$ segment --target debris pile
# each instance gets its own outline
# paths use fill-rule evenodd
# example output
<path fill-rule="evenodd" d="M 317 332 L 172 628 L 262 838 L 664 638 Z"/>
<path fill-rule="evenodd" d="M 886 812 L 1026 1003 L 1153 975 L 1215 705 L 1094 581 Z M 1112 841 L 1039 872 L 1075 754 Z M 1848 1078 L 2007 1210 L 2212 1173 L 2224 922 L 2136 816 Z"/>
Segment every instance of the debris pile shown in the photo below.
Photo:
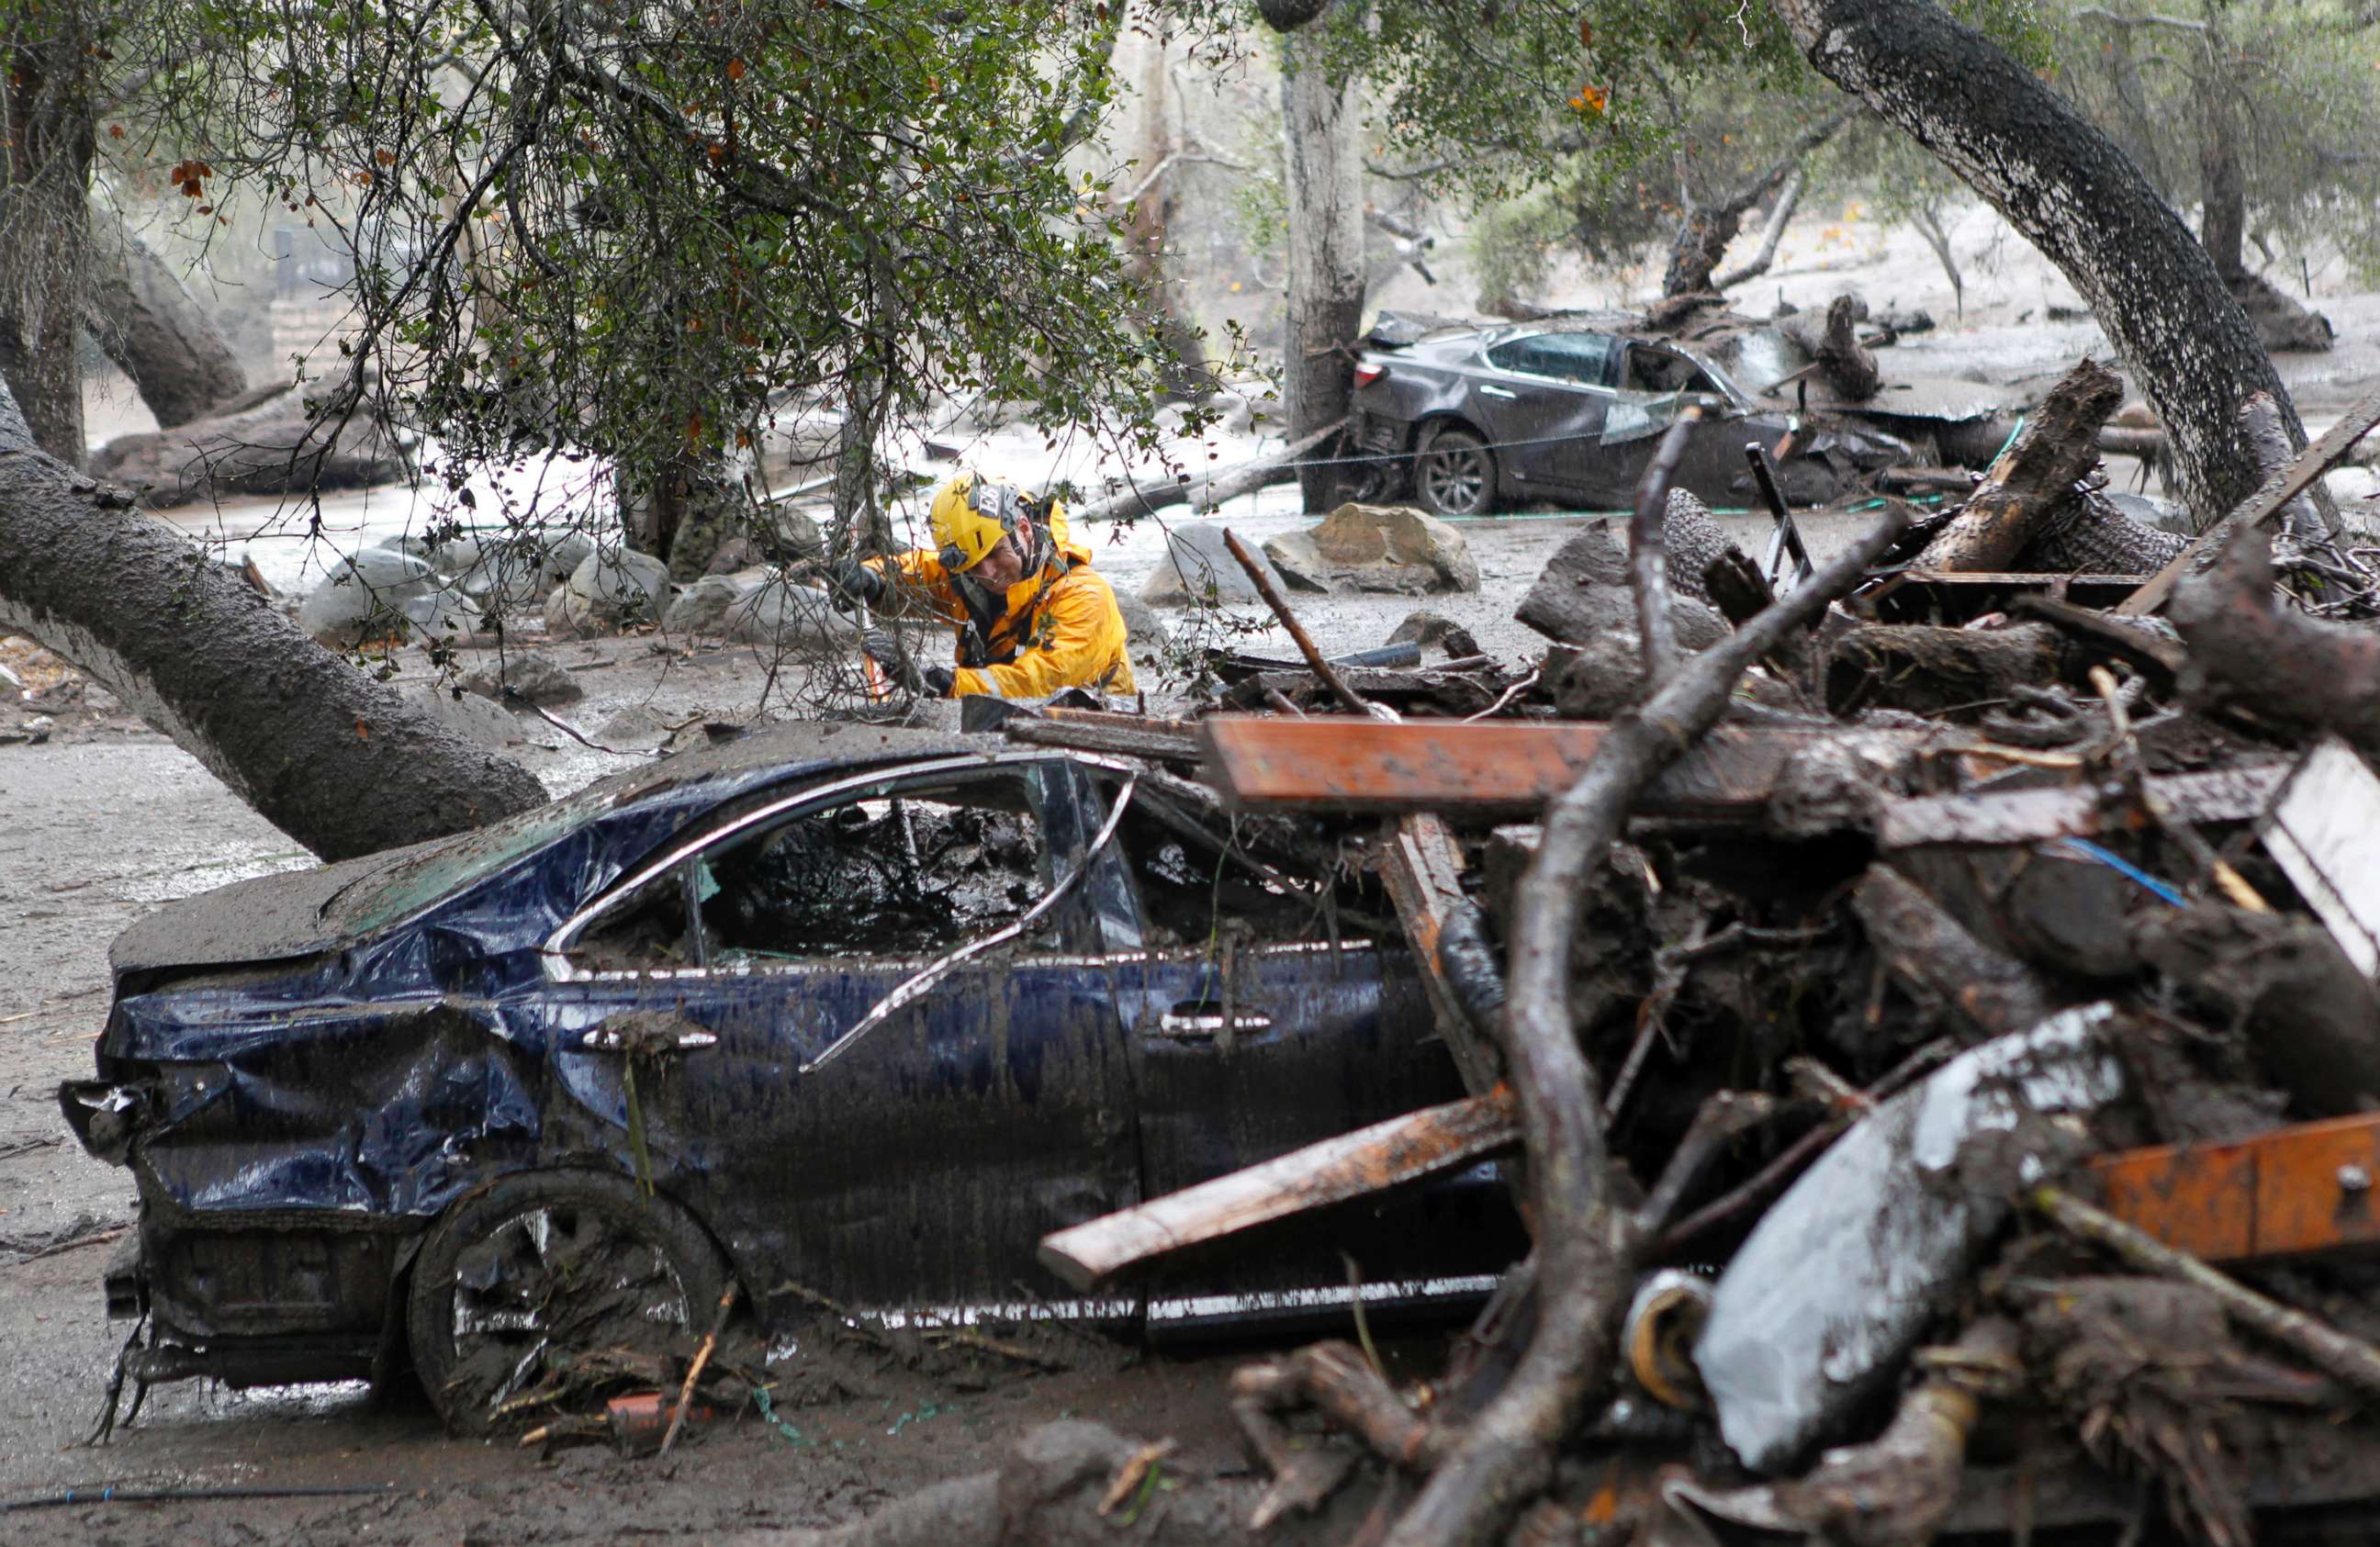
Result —
<path fill-rule="evenodd" d="M 1213 712 L 1176 721 L 1059 707 L 1007 719 L 1010 738 L 1135 759 L 1288 855 L 1366 873 L 1390 900 L 1470 1095 L 1048 1237 L 1043 1263 L 1085 1289 L 1176 1251 L 1500 1154 L 1533 1242 L 1433 1384 L 1398 1390 L 1360 1349 L 1329 1343 L 1247 1367 L 1233 1407 L 1273 1483 L 1250 1525 L 1293 1517 L 1370 1476 L 1381 1542 L 1825 1540 L 1918 1544 L 1945 1534 L 2168 1523 L 2183 1541 L 2246 1543 L 2265 1514 L 2372 1498 L 2379 1477 L 2380 1314 L 2371 1303 L 2380 1136 L 2380 573 L 2307 492 L 2380 417 L 2377 395 L 2292 461 L 2269 437 L 2265 488 L 2192 542 L 2131 521 L 2103 495 L 2097 437 L 2118 400 L 2113 375 L 2085 361 L 1953 506 L 1923 517 L 1891 501 L 1839 552 L 1815 562 L 1780 499 L 1766 562 L 1734 549 L 1694 500 L 1669 492 L 1684 427 L 1667 435 L 1625 531 L 1594 526 L 1557 553 L 1518 614 L 1555 642 L 1537 662 L 1509 668 L 1453 637 L 1329 661 L 1310 643 L 1262 559 L 1225 544 L 1300 647 L 1298 659 L 1217 657 Z"/>

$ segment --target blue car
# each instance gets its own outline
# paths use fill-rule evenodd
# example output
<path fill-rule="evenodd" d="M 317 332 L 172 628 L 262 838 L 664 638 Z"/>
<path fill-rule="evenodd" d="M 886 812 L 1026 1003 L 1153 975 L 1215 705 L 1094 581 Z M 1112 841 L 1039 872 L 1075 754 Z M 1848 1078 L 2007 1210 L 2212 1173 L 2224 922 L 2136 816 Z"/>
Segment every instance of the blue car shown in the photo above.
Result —
<path fill-rule="evenodd" d="M 451 1425 L 479 1431 L 572 1351 L 699 1328 L 731 1280 L 770 1326 L 818 1298 L 930 1320 L 1071 1318 L 1153 1335 L 1343 1311 L 1352 1252 L 1369 1304 L 1414 1307 L 1472 1301 L 1524 1244 L 1492 1166 L 1175 1262 L 1090 1297 L 1072 1295 L 1034 1260 L 1042 1235 L 1463 1092 L 1410 959 L 1364 896 L 1293 877 L 1232 841 L 1196 785 L 1097 756 L 856 726 L 802 726 L 662 761 L 474 833 L 308 871 L 256 879 L 158 910 L 114 943 L 115 997 L 94 1079 L 66 1085 L 61 1104 L 85 1147 L 137 1177 L 141 1222 L 107 1274 L 111 1311 L 149 1323 L 126 1368 L 143 1382 L 205 1374 L 236 1384 L 388 1377 L 410 1362 Z"/>

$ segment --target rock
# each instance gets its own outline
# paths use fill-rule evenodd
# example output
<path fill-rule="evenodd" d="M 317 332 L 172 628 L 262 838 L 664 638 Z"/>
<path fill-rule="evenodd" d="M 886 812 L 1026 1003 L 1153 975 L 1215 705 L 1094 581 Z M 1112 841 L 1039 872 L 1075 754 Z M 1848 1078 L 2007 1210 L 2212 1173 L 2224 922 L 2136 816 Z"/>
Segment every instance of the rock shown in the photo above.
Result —
<path fill-rule="evenodd" d="M 597 729 L 590 739 L 606 745 L 624 747 L 638 744 L 656 745 L 671 733 L 668 723 L 648 705 L 632 704 L 611 717 Z"/>
<path fill-rule="evenodd" d="M 1558 550 L 1516 610 L 1516 620 L 1559 642 L 1585 647 L 1610 632 L 1621 634 L 1633 646 L 1636 632 L 1635 610 L 1625 555 L 1608 521 L 1592 524 Z M 1706 604 L 1683 595 L 1672 595 L 1672 617 L 1682 647 L 1694 651 L 1708 647 L 1730 631 L 1722 616 Z"/>
<path fill-rule="evenodd" d="M 1177 606 L 1210 600 L 1226 603 L 1255 602 L 1261 600 L 1245 573 L 1224 545 L 1224 526 L 1208 520 L 1175 523 L 1166 533 L 1170 562 L 1161 562 L 1140 589 L 1140 599 L 1153 606 Z M 1286 584 L 1275 569 L 1275 581 Z"/>
<path fill-rule="evenodd" d="M 856 624 L 834 608 L 824 591 L 772 577 L 748 590 L 726 609 L 722 624 L 730 638 L 798 653 L 829 654 L 857 649 L 860 632 Z"/>
<path fill-rule="evenodd" d="M 1127 631 L 1127 650 L 1135 661 L 1151 664 L 1172 646 L 1171 633 L 1147 603 L 1137 597 L 1117 592 L 1116 601 Z"/>
<path fill-rule="evenodd" d="M 530 534 L 478 542 L 478 558 L 457 581 L 462 590 L 484 602 L 499 603 L 510 609 L 540 605 L 557 586 L 563 585 L 594 550 L 593 541 L 577 532 Z"/>
<path fill-rule="evenodd" d="M 453 731 L 479 744 L 497 749 L 528 740 L 528 734 L 516 717 L 475 693 L 459 693 L 451 686 L 422 684 L 407 690 L 407 695 Z"/>
<path fill-rule="evenodd" d="M 300 627 L 318 641 L 335 648 L 351 647 L 369 640 L 408 634 L 432 621 L 438 610 L 439 580 L 428 560 L 387 549 L 372 548 L 338 562 L 302 603 L 297 617 Z"/>
<path fill-rule="evenodd" d="M 759 583 L 728 574 L 706 574 L 680 591 L 663 618 L 662 626 L 666 633 L 722 636 L 729 635 L 728 611 L 733 605 L 759 588 Z"/>
<path fill-rule="evenodd" d="M 768 538 L 789 557 L 795 559 L 815 559 L 825 551 L 825 539 L 818 522 L 806 513 L 789 505 L 763 507 L 760 514 Z"/>
<path fill-rule="evenodd" d="M 466 674 L 461 681 L 467 691 L 508 707 L 507 688 L 512 697 L 533 705 L 549 706 L 569 703 L 584 696 L 584 688 L 572 673 L 546 655 L 531 651 L 513 651 Z"/>
<path fill-rule="evenodd" d="M 1314 591 L 1346 587 L 1365 591 L 1411 594 L 1476 591 L 1480 574 L 1464 539 L 1451 525 L 1413 509 L 1348 502 L 1338 507 L 1318 526 L 1267 541 L 1264 551 L 1292 581 Z"/>
<path fill-rule="evenodd" d="M 1407 616 L 1387 638 L 1386 644 L 1417 643 L 1425 647 L 1439 644 L 1449 659 L 1460 659 L 1482 653 L 1475 636 L 1466 629 L 1440 614 L 1426 610 L 1417 610 Z"/>
<path fill-rule="evenodd" d="M 708 576 L 727 574 L 759 564 L 764 557 L 758 544 L 748 535 L 737 534 L 729 537 L 718 546 L 708 562 L 705 572 Z"/>
<path fill-rule="evenodd" d="M 589 553 L 566 582 L 550 596 L 546 614 L 549 630 L 558 636 L 584 636 L 662 619 L 667 609 L 672 592 L 666 566 L 651 556 L 624 548 Z"/>
<path fill-rule="evenodd" d="M 482 546 L 477 539 L 467 537 L 457 537 L 439 545 L 429 556 L 439 574 L 451 577 L 459 577 L 468 573 L 481 562 Z"/>

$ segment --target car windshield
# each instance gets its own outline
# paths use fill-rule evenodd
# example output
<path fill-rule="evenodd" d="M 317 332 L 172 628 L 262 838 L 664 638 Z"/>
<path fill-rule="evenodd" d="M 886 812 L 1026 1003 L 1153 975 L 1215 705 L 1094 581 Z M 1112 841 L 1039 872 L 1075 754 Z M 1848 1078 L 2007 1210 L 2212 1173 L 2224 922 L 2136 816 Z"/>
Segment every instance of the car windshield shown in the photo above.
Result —
<path fill-rule="evenodd" d="M 620 799 L 620 791 L 600 783 L 565 798 L 423 848 L 341 888 L 322 907 L 322 915 L 356 933 L 367 932 L 403 919 L 452 893 L 484 879 L 607 810 Z"/>

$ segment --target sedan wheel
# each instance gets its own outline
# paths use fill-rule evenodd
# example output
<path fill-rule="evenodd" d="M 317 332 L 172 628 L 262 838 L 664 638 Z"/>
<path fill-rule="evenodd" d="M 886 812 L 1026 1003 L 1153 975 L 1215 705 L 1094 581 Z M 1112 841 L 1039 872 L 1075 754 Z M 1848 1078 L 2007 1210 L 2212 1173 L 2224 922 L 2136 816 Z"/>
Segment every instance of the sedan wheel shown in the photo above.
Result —
<path fill-rule="evenodd" d="M 1432 432 L 1415 457 L 1414 478 L 1417 500 L 1426 510 L 1440 516 L 1475 516 L 1488 514 L 1493 507 L 1498 484 L 1494 454 L 1478 436 L 1465 429 L 1445 427 Z"/>
<path fill-rule="evenodd" d="M 726 1269 L 706 1235 L 686 1212 L 663 1199 L 645 1197 L 625 1178 L 595 1173 L 540 1172 L 511 1175 L 450 1210 L 431 1231 L 415 1263 L 408 1305 L 408 1333 L 417 1372 L 449 1428 L 459 1433 L 485 1434 L 506 1418 L 508 1406 L 545 1387 L 584 1387 L 612 1375 L 638 1373 L 634 1367 L 683 1343 L 723 1291 Z"/>

